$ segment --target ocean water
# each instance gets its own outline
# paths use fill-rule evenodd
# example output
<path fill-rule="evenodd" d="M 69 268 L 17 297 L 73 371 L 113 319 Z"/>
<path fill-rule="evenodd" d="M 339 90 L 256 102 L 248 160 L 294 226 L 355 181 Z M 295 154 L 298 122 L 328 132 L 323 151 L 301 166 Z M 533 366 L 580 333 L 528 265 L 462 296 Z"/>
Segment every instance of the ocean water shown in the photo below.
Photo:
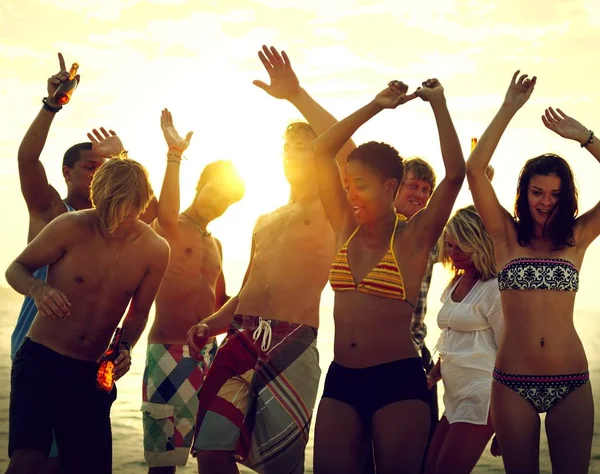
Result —
<path fill-rule="evenodd" d="M 141 403 L 141 385 L 145 353 L 145 333 L 134 350 L 131 371 L 118 383 L 119 395 L 112 408 L 113 458 L 114 474 L 139 474 L 147 472 L 143 457 L 142 426 L 140 407 Z M 0 287 L 0 469 L 3 473 L 7 466 L 8 412 L 10 382 L 10 336 L 21 304 L 22 298 L 11 290 Z M 582 270 L 582 282 L 586 281 L 584 275 L 588 275 L 588 284 L 581 287 L 576 308 L 576 326 L 587 352 L 592 383 L 600 379 L 600 309 L 593 304 L 594 286 L 592 282 L 594 266 L 589 265 L 587 273 Z M 333 356 L 333 332 L 332 309 L 333 295 L 328 287 L 324 293 L 321 311 L 321 325 L 319 333 L 320 364 L 324 374 Z M 436 269 L 430 293 L 427 322 L 429 329 L 428 339 L 430 348 L 434 346 L 440 332 L 434 322 L 440 306 L 439 297 L 447 278 Z M 493 473 L 504 472 L 501 459 L 491 456 L 488 446 L 474 471 L 476 473 Z M 600 428 L 596 417 L 592 460 L 589 473 L 600 473 L 600 439 L 598 435 Z M 541 444 L 541 472 L 551 473 L 546 439 L 542 427 Z M 306 450 L 306 473 L 312 473 L 313 435 Z M 196 461 L 190 457 L 187 466 L 177 469 L 178 473 L 197 473 Z M 438 390 L 440 401 L 440 412 L 443 411 L 443 386 L 440 382 Z M 323 387 L 324 375 L 319 389 L 319 399 Z M 580 300 L 593 302 L 586 305 L 579 304 Z M 253 471 L 243 469 L 244 473 Z"/>

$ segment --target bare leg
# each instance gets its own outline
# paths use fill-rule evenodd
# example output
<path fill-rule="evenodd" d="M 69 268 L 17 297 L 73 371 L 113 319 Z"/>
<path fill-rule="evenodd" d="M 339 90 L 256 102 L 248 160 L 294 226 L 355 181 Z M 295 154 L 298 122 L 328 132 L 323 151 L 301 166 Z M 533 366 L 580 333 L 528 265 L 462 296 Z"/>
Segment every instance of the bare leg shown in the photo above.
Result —
<path fill-rule="evenodd" d="M 9 465 L 5 474 L 38 474 L 46 462 L 47 458 L 46 454 L 35 450 L 19 449 L 13 452 L 11 456 Z"/>
<path fill-rule="evenodd" d="M 403 400 L 388 405 L 377 411 L 373 417 L 372 429 L 374 445 L 376 472 L 380 474 L 388 474 L 401 472 L 408 474 L 419 474 L 428 440 L 430 425 L 430 413 L 428 404 L 420 400 Z"/>
<path fill-rule="evenodd" d="M 553 474 L 572 474 L 587 473 L 589 468 L 592 440 L 594 428 L 594 409 L 591 385 L 589 382 L 570 393 L 549 410 L 545 422 Z"/>
<path fill-rule="evenodd" d="M 199 474 L 240 474 L 231 452 L 227 451 L 197 451 L 198 470 Z"/>
<path fill-rule="evenodd" d="M 345 474 L 360 473 L 361 467 L 367 454 L 368 441 L 358 413 L 353 407 L 340 401 L 329 398 L 322 398 L 318 408 L 315 431 L 314 454 L 314 474 Z"/>
<path fill-rule="evenodd" d="M 438 458 L 450 426 L 445 416 L 442 416 L 441 420 L 438 423 L 430 443 L 425 462 L 425 474 L 434 474 Z"/>
<path fill-rule="evenodd" d="M 161 467 L 150 467 L 148 471 L 148 474 L 175 474 L 176 470 L 176 466 L 163 466 Z"/>
<path fill-rule="evenodd" d="M 518 393 L 494 380 L 492 384 L 492 392 L 491 409 L 492 419 L 499 443 L 505 469 L 507 474 L 535 474 L 539 472 L 540 419 L 536 410 L 524 399 Z"/>
<path fill-rule="evenodd" d="M 435 469 L 432 473 L 439 474 L 449 473 L 456 474 L 470 474 L 475 467 L 494 431 L 490 419 L 487 425 L 477 425 L 469 423 L 457 422 L 450 425 L 439 453 Z"/>

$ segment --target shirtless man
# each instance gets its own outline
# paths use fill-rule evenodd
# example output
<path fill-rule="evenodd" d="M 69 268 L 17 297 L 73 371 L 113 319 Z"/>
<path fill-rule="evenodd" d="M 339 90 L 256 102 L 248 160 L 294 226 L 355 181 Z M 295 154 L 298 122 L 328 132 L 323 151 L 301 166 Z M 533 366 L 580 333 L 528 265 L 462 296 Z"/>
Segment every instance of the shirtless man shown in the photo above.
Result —
<path fill-rule="evenodd" d="M 127 158 L 111 160 L 96 172 L 91 184 L 91 199 L 95 208 L 61 215 L 48 224 L 9 267 L 6 273 L 7 282 L 17 291 L 34 299 L 38 312 L 30 329 L 14 360 L 11 374 L 9 464 L 7 474 L 36 474 L 47 458 L 54 433 L 59 449 L 59 460 L 64 474 L 85 472 L 96 474 L 110 473 L 112 469 L 112 445 L 109 408 L 116 397 L 116 388 L 108 394 L 95 386 L 98 361 L 105 350 L 126 308 L 130 305 L 123 326 L 123 341 L 114 371 L 117 380 L 130 368 L 130 347 L 134 346 L 146 325 L 149 310 L 158 290 L 169 260 L 169 245 L 138 218 L 151 200 L 152 192 L 144 167 Z M 47 282 L 34 277 L 34 271 L 49 265 Z"/>
<path fill-rule="evenodd" d="M 208 224 L 223 214 L 229 206 L 243 197 L 245 187 L 229 161 L 218 161 L 207 165 L 201 175 L 192 204 L 180 215 L 180 199 L 179 178 L 182 155 L 189 145 L 192 131 L 183 139 L 174 128 L 171 113 L 166 109 L 162 111 L 161 126 L 168 147 L 166 169 L 158 207 L 158 216 L 153 225 L 154 230 L 166 239 L 171 249 L 171 259 L 162 285 L 156 299 L 156 314 L 148 338 L 147 355 L 143 386 L 143 399 L 144 451 L 150 474 L 175 473 L 176 467 L 187 465 L 193 435 L 198 404 L 197 394 L 216 352 L 217 344 L 213 338 L 202 350 L 200 363 L 191 357 L 186 341 L 187 329 L 217 311 L 227 300 L 224 277 L 222 271 L 222 250 L 220 242 L 206 230 Z"/>
<path fill-rule="evenodd" d="M 304 473 L 304 456 L 320 375 L 316 345 L 320 298 L 335 251 L 333 232 L 319 201 L 311 141 L 335 122 L 334 118 L 319 105 L 301 88 L 287 56 L 265 46 L 259 56 L 270 77 L 270 85 L 255 80 L 257 85 L 274 97 L 288 100 L 300 111 L 311 125 L 300 123 L 291 124 L 286 131 L 284 149 L 284 172 L 290 186 L 290 200 L 287 205 L 258 218 L 254 229 L 250 261 L 240 293 L 231 299 L 216 313 L 190 329 L 188 339 L 191 351 L 199 351 L 210 337 L 227 331 L 227 337 L 220 347 L 201 391 L 194 449 L 201 474 L 229 474 L 238 472 L 236 460 L 261 473 Z M 338 157 L 342 162 L 354 146 L 350 141 Z"/>
<path fill-rule="evenodd" d="M 53 186 L 48 183 L 44 167 L 40 159 L 51 125 L 57 112 L 63 107 L 53 102 L 52 98 L 58 86 L 69 77 L 63 57 L 59 52 L 58 56 L 60 71 L 47 80 L 47 96 L 44 100 L 42 108 L 24 136 L 18 152 L 18 167 L 22 193 L 27 205 L 29 216 L 29 227 L 27 241 L 33 240 L 48 223 L 65 212 L 90 208 L 90 184 L 94 173 L 109 157 L 118 155 L 124 150 L 121 141 L 112 130 L 108 133 L 103 127 L 99 131 L 95 129 L 87 137 L 92 141 L 74 145 L 67 150 L 62 160 L 62 170 L 67 186 L 67 197 L 63 200 Z M 32 323 L 37 312 L 34 300 L 26 295 L 11 338 L 11 359 L 14 359 Z M 57 457 L 57 445 L 53 444 L 48 461 L 42 471 L 46 474 L 60 473 L 60 469 Z M 155 213 L 154 200 L 144 217 L 148 223 Z M 42 280 L 46 279 L 47 267 L 43 267 L 36 271 L 35 276 Z"/>

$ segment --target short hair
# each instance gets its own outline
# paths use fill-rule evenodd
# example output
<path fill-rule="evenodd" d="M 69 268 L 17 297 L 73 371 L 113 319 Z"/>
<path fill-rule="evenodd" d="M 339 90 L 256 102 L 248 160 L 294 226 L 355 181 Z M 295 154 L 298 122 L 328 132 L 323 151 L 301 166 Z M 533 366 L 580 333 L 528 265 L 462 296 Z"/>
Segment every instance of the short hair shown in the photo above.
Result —
<path fill-rule="evenodd" d="M 245 191 L 245 184 L 231 161 L 227 160 L 219 160 L 205 165 L 197 185 L 198 190 L 211 181 L 216 181 L 219 188 L 225 189 L 226 193 L 231 199 L 232 204 L 239 201 L 243 198 Z"/>
<path fill-rule="evenodd" d="M 316 132 L 313 129 L 308 123 L 301 121 L 295 121 L 288 125 L 284 134 L 284 139 L 287 141 L 291 139 L 295 139 L 299 138 L 303 135 L 312 135 L 315 139 L 317 136 Z"/>
<path fill-rule="evenodd" d="M 449 254 L 446 249 L 445 240 L 446 235 L 452 238 L 461 250 L 470 256 L 477 271 L 481 276 L 481 280 L 486 281 L 492 279 L 497 275 L 495 255 L 493 242 L 482 221 L 475 207 L 471 205 L 464 208 L 457 210 L 453 217 L 449 220 L 444 229 L 438 243 L 439 253 L 439 260 L 445 266 L 451 266 L 455 273 L 455 278 L 461 275 L 463 271 L 455 268 Z"/>
<path fill-rule="evenodd" d="M 424 181 L 430 184 L 431 188 L 431 194 L 434 190 L 436 185 L 436 175 L 434 170 L 431 165 L 421 158 L 417 157 L 413 157 L 405 160 L 404 162 L 405 174 L 411 171 L 416 179 Z"/>
<path fill-rule="evenodd" d="M 516 224 L 518 243 L 523 246 L 529 245 L 534 236 L 534 222 L 529 209 L 528 190 L 531 179 L 535 176 L 555 174 L 560 178 L 560 192 L 557 204 L 557 209 L 547 229 L 544 225 L 543 234 L 552 240 L 555 249 L 561 249 L 575 244 L 573 238 L 573 230 L 578 210 L 578 193 L 571 168 L 564 158 L 552 153 L 547 153 L 528 160 L 525 164 L 520 173 L 517 189 L 514 212 L 514 220 Z"/>
<path fill-rule="evenodd" d="M 368 167 L 383 181 L 390 179 L 396 179 L 398 184 L 394 193 L 396 195 L 404 176 L 405 169 L 402 157 L 395 148 L 385 143 L 380 142 L 371 141 L 360 145 L 356 148 L 348 155 L 347 162 L 349 164 L 355 160 Z"/>
<path fill-rule="evenodd" d="M 92 180 L 91 186 L 90 199 L 101 219 L 112 234 L 128 215 L 133 212 L 139 215 L 145 211 L 154 194 L 149 181 L 146 169 L 140 163 L 128 158 L 121 159 L 110 159 L 97 170 Z"/>
<path fill-rule="evenodd" d="M 62 165 L 72 169 L 76 163 L 81 159 L 81 151 L 87 151 L 92 150 L 92 142 L 82 142 L 84 143 L 79 143 L 72 146 L 66 151 L 63 157 Z"/>

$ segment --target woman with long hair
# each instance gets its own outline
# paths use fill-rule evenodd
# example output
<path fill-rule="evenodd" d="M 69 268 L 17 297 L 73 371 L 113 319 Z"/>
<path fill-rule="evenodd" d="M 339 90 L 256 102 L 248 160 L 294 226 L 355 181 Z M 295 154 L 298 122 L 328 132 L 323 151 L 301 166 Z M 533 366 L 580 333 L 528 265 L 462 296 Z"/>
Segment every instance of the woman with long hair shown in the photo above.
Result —
<path fill-rule="evenodd" d="M 507 473 L 539 472 L 540 413 L 547 413 L 545 422 L 553 473 L 588 473 L 594 424 L 594 409 L 586 355 L 574 325 L 573 316 L 579 273 L 587 247 L 600 233 L 600 204 L 578 218 L 577 193 L 571 168 L 564 159 L 554 154 L 545 154 L 528 160 L 520 173 L 513 217 L 501 206 L 491 185 L 485 174 L 485 170 L 500 139 L 512 118 L 530 97 L 536 84 L 536 76 L 531 79 L 517 71 L 513 76 L 502 106 L 479 141 L 468 161 L 468 180 L 476 207 L 493 241 L 499 269 L 498 280 L 505 321 L 505 334 L 497 357 L 492 390 L 492 418 Z M 600 161 L 600 145 L 590 130 L 558 109 L 548 108 L 542 118 L 544 125 L 562 137 L 576 141 Z"/>
<path fill-rule="evenodd" d="M 438 245 L 440 252 L 439 259 L 445 266 L 454 269 L 454 276 L 442 296 L 443 305 L 438 315 L 438 325 L 443 330 L 437 345 L 440 358 L 428 375 L 428 386 L 432 386 L 441 379 L 444 386 L 444 413 L 436 428 L 427 455 L 425 474 L 468 474 L 473 470 L 494 431 L 489 415 L 492 377 L 495 359 L 501 339 L 503 326 L 500 296 L 496 279 L 496 268 L 493 243 L 473 205 L 457 210 L 445 227 Z"/>
<path fill-rule="evenodd" d="M 443 229 L 464 179 L 465 166 L 459 142 L 446 105 L 443 87 L 436 79 L 429 79 L 414 94 L 407 94 L 409 87 L 395 80 L 368 104 L 333 126 L 314 141 L 319 195 L 336 235 L 338 252 L 330 271 L 330 283 L 335 292 L 334 318 L 335 323 L 334 360 L 329 369 L 316 421 L 314 465 L 316 474 L 328 474 L 360 472 L 371 436 L 377 472 L 381 474 L 400 472 L 419 473 L 429 433 L 429 394 L 422 362 L 412 341 L 409 328 L 414 306 L 426 268 L 430 251 Z M 408 221 L 394 210 L 394 198 L 403 179 L 404 169 L 402 159 L 394 148 L 383 143 L 369 142 L 358 147 L 348 155 L 344 184 L 342 183 L 335 159 L 336 154 L 360 126 L 384 109 L 393 108 L 417 97 L 430 102 L 437 122 L 446 174 L 434 193 L 428 206 Z"/>

